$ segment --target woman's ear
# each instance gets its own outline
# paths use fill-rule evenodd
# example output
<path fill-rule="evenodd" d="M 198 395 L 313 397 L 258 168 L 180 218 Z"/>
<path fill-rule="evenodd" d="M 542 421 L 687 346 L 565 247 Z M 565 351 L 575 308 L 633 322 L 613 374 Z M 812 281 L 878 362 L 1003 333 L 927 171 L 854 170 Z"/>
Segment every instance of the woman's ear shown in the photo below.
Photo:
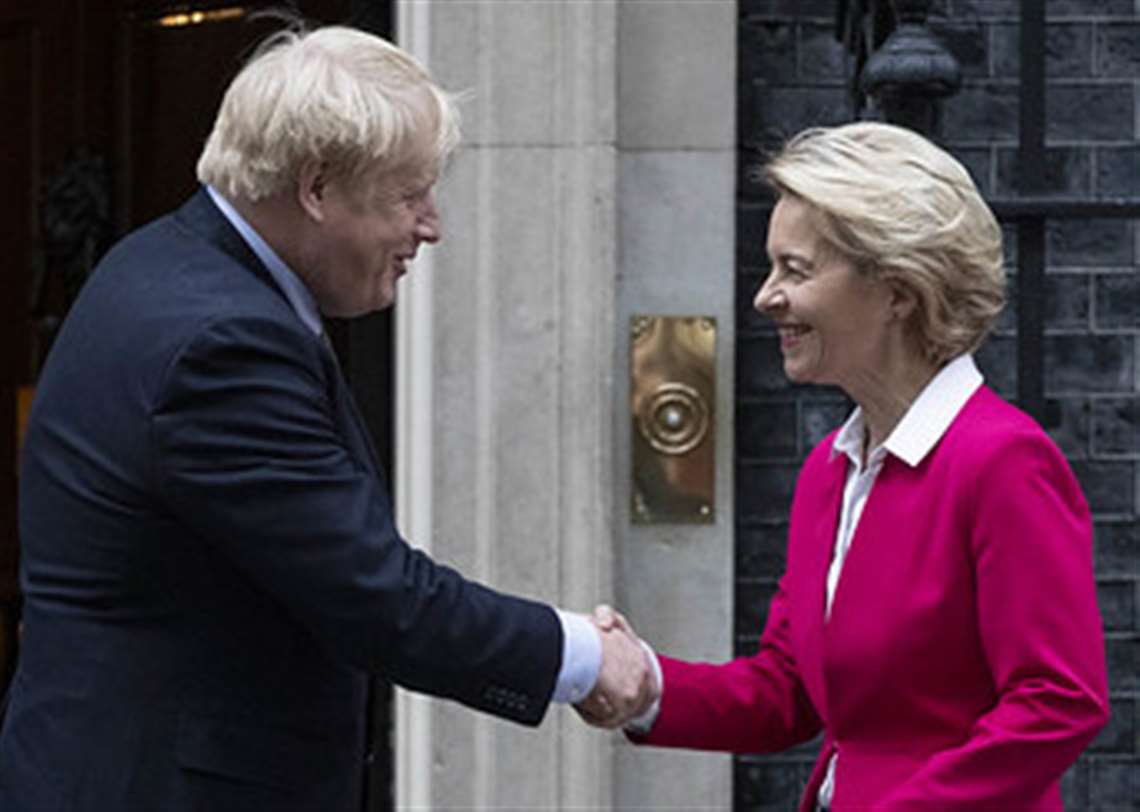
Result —
<path fill-rule="evenodd" d="M 319 223 L 324 221 L 326 214 L 327 166 L 322 162 L 314 160 L 305 162 L 300 171 L 297 184 L 297 197 L 298 203 L 304 212 L 311 218 Z"/>

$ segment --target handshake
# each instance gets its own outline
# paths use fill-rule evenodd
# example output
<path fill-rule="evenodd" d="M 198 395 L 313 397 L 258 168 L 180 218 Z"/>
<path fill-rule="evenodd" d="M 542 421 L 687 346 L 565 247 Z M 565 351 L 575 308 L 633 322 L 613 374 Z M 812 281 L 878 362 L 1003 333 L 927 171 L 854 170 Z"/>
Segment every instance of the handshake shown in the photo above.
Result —
<path fill-rule="evenodd" d="M 637 636 L 625 617 L 608 606 L 600 604 L 589 618 L 598 630 L 602 641 L 602 660 L 596 684 L 590 694 L 573 707 L 588 724 L 604 728 L 618 728 L 642 717 L 652 708 L 661 695 L 658 672 L 650 651 Z"/>

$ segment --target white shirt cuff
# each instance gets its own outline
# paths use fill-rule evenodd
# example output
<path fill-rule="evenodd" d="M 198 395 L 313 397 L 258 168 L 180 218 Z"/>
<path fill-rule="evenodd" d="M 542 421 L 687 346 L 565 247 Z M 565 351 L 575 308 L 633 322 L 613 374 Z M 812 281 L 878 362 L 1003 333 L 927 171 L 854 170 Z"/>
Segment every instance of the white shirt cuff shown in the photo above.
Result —
<path fill-rule="evenodd" d="M 563 643 L 562 662 L 552 700 L 561 703 L 577 703 L 584 699 L 593 689 L 599 674 L 602 658 L 602 648 L 600 634 L 591 621 L 584 615 L 556 609 L 563 631 Z"/>
<path fill-rule="evenodd" d="M 629 721 L 623 728 L 627 732 L 637 735 L 647 734 L 652 728 L 659 714 L 661 705 L 661 698 L 664 690 L 662 670 L 658 659 L 652 648 L 643 640 L 639 640 L 653 668 L 655 684 L 658 688 L 658 697 L 649 708 L 641 715 Z"/>

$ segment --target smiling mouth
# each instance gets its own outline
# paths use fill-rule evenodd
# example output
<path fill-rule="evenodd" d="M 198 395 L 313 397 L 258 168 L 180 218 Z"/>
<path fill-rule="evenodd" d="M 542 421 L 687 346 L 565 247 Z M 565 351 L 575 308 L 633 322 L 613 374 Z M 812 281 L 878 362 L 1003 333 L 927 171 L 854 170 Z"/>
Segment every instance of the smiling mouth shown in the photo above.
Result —
<path fill-rule="evenodd" d="M 801 325 L 778 325 L 777 330 L 779 337 L 781 350 L 786 352 L 794 349 L 802 337 L 811 332 L 811 328 Z"/>

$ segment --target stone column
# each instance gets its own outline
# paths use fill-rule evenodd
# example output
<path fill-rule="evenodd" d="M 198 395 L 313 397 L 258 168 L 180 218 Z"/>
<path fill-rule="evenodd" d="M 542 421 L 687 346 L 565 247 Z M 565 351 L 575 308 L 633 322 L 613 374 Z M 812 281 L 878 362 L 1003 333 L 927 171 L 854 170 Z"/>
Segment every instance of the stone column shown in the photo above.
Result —
<path fill-rule="evenodd" d="M 397 513 L 411 541 L 488 584 L 583 611 L 604 600 L 626 609 L 639 631 L 664 652 L 723 660 L 730 654 L 732 547 L 731 473 L 735 3 L 712 0 L 645 2 L 606 0 L 403 0 L 398 7 L 399 42 L 422 59 L 444 87 L 465 92 L 465 144 L 439 188 L 445 238 L 409 274 L 398 305 Z M 730 762 L 726 757 L 631 748 L 621 736 L 588 729 L 566 708 L 553 708 L 537 732 L 486 717 L 452 704 L 400 693 L 397 710 L 397 803 L 400 808 L 534 809 L 723 808 L 730 802 Z M 720 324 L 716 525 L 632 528 L 629 513 L 628 323 L 631 313 L 712 314 Z"/>
<path fill-rule="evenodd" d="M 398 515 L 409 538 L 467 574 L 499 588 L 586 612 L 599 600 L 613 601 L 613 348 L 616 263 L 614 76 L 615 3 L 606 0 L 525 2 L 401 2 L 399 41 L 426 63 L 443 87 L 464 93 L 465 140 L 439 189 L 444 239 L 409 276 L 398 307 L 399 391 Z M 588 729 L 565 707 L 553 707 L 537 731 L 483 716 L 453 704 L 400 694 L 397 718 L 399 807 L 507 809 L 605 808 L 610 805 L 612 752 L 617 737 Z"/>
<path fill-rule="evenodd" d="M 734 255 L 736 2 L 721 0 L 671 0 L 667 2 L 620 2 L 618 23 L 619 255 L 617 370 L 619 410 L 615 480 L 619 606 L 627 612 L 638 632 L 659 651 L 690 660 L 722 661 L 731 657 L 733 576 Z M 630 522 L 629 471 L 631 421 L 628 414 L 629 317 L 641 314 L 712 316 L 717 322 L 716 484 L 715 525 L 635 525 Z M 615 764 L 615 809 L 727 809 L 731 807 L 731 760 L 729 756 L 631 747 L 620 747 Z"/>

